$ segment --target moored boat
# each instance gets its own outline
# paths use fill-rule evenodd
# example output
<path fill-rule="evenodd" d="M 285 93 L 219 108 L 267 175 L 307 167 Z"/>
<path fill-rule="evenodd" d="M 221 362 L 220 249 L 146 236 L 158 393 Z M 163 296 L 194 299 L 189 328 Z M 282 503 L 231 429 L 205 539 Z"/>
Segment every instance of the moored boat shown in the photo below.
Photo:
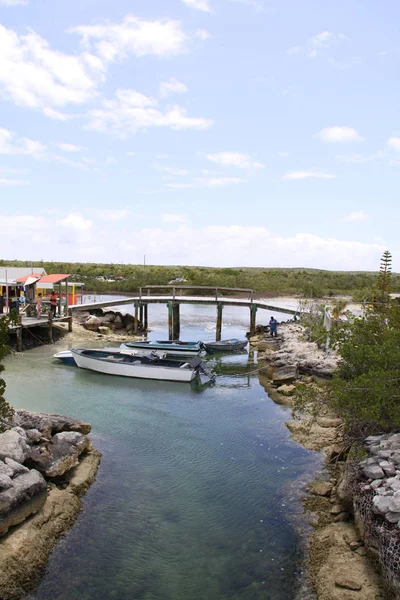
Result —
<path fill-rule="evenodd" d="M 71 350 L 66 350 L 58 352 L 52 356 L 55 358 L 62 362 L 62 363 L 67 364 L 72 366 L 76 366 L 75 360 L 72 354 Z"/>
<path fill-rule="evenodd" d="M 165 351 L 168 356 L 196 356 L 202 351 L 202 342 L 198 342 L 166 341 L 150 341 L 146 341 L 128 342 L 121 345 L 121 347 L 128 348 L 160 350 Z"/>
<path fill-rule="evenodd" d="M 245 341 L 234 338 L 232 339 L 209 342 L 202 342 L 203 347 L 207 352 L 224 351 L 233 351 L 244 350 L 249 342 L 246 339 Z"/>
<path fill-rule="evenodd" d="M 132 349 L 120 347 L 118 348 L 109 348 L 105 347 L 107 348 L 100 349 L 109 352 L 114 352 L 122 354 L 127 354 L 133 356 L 143 356 L 159 358 L 166 358 L 167 355 L 166 352 L 146 350 Z M 65 350 L 57 353 L 53 355 L 53 358 L 57 359 L 65 364 L 73 366 L 77 366 L 74 356 L 71 350 Z"/>
<path fill-rule="evenodd" d="M 168 381 L 190 382 L 202 371 L 209 375 L 207 369 L 203 364 L 199 357 L 195 357 L 189 362 L 169 360 L 156 357 L 143 356 L 139 356 L 117 351 L 99 350 L 71 349 L 71 352 L 78 367 L 110 375 L 116 375 L 134 378 L 149 379 Z"/>

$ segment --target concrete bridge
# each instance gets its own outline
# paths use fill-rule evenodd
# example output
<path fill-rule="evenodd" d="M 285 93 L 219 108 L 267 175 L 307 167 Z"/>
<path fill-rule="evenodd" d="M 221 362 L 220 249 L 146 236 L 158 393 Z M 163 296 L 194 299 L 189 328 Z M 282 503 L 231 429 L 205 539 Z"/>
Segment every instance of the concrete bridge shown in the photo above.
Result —
<path fill-rule="evenodd" d="M 87 310 L 110 308 L 117 305 L 133 305 L 135 318 L 134 325 L 136 333 L 138 329 L 138 322 L 142 323 L 146 330 L 148 326 L 148 305 L 157 303 L 168 304 L 168 317 L 169 339 L 179 339 L 180 331 L 180 304 L 187 304 L 216 305 L 217 312 L 216 341 L 221 340 L 223 306 L 235 306 L 248 307 L 250 312 L 250 333 L 254 334 L 256 326 L 256 314 L 258 309 L 278 312 L 290 315 L 300 314 L 298 310 L 270 305 L 267 301 L 254 299 L 255 291 L 251 289 L 217 287 L 197 286 L 185 286 L 169 285 L 167 286 L 146 286 L 139 289 L 139 294 L 135 296 L 112 300 L 80 304 L 70 307 L 73 312 Z M 166 290 L 170 290 L 170 294 L 165 294 Z M 196 291 L 197 295 L 191 294 Z"/>

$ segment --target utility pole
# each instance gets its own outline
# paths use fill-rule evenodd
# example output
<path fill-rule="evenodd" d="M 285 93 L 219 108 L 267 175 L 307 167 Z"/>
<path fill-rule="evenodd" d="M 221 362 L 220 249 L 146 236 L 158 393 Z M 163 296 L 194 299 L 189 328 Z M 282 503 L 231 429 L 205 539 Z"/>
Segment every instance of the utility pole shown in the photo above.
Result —
<path fill-rule="evenodd" d="M 143 265 L 145 268 L 146 264 L 146 255 L 144 255 L 144 260 Z"/>

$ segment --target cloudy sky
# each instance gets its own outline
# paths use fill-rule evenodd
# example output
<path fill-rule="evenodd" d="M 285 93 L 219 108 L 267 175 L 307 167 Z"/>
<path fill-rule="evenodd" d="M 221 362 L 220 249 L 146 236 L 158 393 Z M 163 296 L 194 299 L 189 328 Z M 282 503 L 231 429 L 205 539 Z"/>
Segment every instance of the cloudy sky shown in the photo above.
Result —
<path fill-rule="evenodd" d="M 400 152 L 399 80 L 400 46 L 398 39 L 400 4 L 394 0 L 381 3 L 363 0 L 145 0 L 0 0 L 0 258 L 121 262 L 161 264 L 200 264 L 214 266 L 301 266 L 325 268 L 376 270 L 383 250 L 392 250 L 394 270 L 400 270 L 399 214 Z"/>

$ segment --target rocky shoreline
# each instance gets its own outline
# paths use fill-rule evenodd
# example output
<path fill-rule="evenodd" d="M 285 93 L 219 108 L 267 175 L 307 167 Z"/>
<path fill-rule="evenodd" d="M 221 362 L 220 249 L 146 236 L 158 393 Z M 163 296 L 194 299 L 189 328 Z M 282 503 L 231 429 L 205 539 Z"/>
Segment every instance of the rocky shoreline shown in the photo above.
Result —
<path fill-rule="evenodd" d="M 381 521 L 386 519 L 389 530 L 395 517 L 400 523 L 400 501 L 395 494 L 400 494 L 400 466 L 400 435 L 393 441 L 394 447 L 390 447 L 389 435 L 365 441 L 365 453 L 373 452 L 372 456 L 364 457 L 364 462 L 358 457 L 350 459 L 343 435 L 342 419 L 322 404 L 317 406 L 308 406 L 300 416 L 287 424 L 294 440 L 311 450 L 323 451 L 325 455 L 325 469 L 307 488 L 307 494 L 303 499 L 304 507 L 314 528 L 308 547 L 308 575 L 311 586 L 318 600 L 381 600 L 385 598 L 400 599 L 400 590 L 397 571 L 393 578 L 383 551 L 385 536 L 379 537 L 375 528 L 381 528 Z M 331 377 L 339 358 L 333 353 L 328 355 L 307 339 L 301 323 L 281 324 L 279 339 L 270 338 L 261 326 L 250 340 L 251 348 L 258 351 L 259 381 L 274 401 L 293 408 L 293 396 L 300 387 L 314 386 Z M 365 493 L 369 499 L 369 510 L 365 509 Z"/>
<path fill-rule="evenodd" d="M 57 415 L 18 410 L 5 432 L 0 434 L 0 599 L 5 600 L 16 600 L 25 596 L 37 583 L 50 554 L 58 540 L 70 529 L 82 508 L 82 498 L 95 479 L 101 456 L 93 447 L 87 434 L 92 430 L 90 424 L 68 417 Z"/>

